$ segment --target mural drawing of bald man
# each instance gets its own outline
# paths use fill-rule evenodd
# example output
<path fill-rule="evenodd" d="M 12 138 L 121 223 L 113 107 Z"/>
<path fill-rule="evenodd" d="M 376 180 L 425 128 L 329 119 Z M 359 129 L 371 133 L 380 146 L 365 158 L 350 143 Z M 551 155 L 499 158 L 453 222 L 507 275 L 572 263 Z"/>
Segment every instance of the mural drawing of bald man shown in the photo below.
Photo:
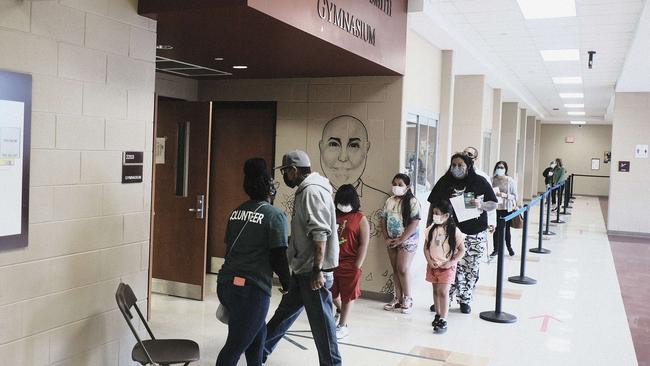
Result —
<path fill-rule="evenodd" d="M 365 125 L 357 118 L 347 115 L 343 115 L 334 118 L 328 122 L 323 129 L 322 138 L 319 143 L 321 170 L 335 189 L 344 184 L 352 184 L 362 198 L 365 187 L 389 196 L 389 194 L 364 183 L 362 177 L 365 170 L 369 150 L 371 146 Z"/>

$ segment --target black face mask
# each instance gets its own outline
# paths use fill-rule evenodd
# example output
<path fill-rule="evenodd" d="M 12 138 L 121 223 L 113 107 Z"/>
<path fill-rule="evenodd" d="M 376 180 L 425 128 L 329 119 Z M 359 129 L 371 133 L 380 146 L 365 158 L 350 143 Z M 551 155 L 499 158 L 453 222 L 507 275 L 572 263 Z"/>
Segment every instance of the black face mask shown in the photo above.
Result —
<path fill-rule="evenodd" d="M 290 180 L 289 179 L 286 174 L 283 174 L 283 180 L 286 185 L 290 188 L 295 188 L 296 186 L 295 182 Z"/>

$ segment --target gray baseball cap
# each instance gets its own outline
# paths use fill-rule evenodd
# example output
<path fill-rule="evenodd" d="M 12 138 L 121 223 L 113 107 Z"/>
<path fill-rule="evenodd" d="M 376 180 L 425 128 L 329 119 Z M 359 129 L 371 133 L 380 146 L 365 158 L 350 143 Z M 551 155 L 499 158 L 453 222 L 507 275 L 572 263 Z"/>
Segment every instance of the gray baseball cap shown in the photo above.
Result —
<path fill-rule="evenodd" d="M 310 160 L 306 152 L 299 150 L 293 150 L 285 153 L 282 159 L 282 165 L 275 168 L 276 169 L 280 169 L 291 166 L 300 167 L 311 167 Z"/>

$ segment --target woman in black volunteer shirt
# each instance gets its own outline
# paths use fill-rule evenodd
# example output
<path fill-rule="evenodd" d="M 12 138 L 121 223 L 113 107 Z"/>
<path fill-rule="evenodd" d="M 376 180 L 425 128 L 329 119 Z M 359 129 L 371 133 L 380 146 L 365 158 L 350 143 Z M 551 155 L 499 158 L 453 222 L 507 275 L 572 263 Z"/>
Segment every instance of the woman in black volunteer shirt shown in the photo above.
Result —
<path fill-rule="evenodd" d="M 244 352 L 249 366 L 261 366 L 264 342 L 266 337 L 266 327 L 265 320 L 270 303 L 273 271 L 278 275 L 283 290 L 289 288 L 290 275 L 286 256 L 288 227 L 288 221 L 284 212 L 270 204 L 275 193 L 275 187 L 264 160 L 260 158 L 253 158 L 246 161 L 244 167 L 244 189 L 250 198 L 230 214 L 225 237 L 226 251 L 225 261 L 218 275 L 217 293 L 221 304 L 225 306 L 229 313 L 227 340 L 220 352 L 216 364 L 218 366 L 235 366 Z"/>
<path fill-rule="evenodd" d="M 431 207 L 436 207 L 440 202 L 457 196 L 464 195 L 475 198 L 469 201 L 473 206 L 482 211 L 479 217 L 461 222 L 457 222 L 457 227 L 466 235 L 465 244 L 466 251 L 465 255 L 458 264 L 455 283 L 450 287 L 450 304 L 453 300 L 455 294 L 457 295 L 462 313 L 470 313 L 473 290 L 479 277 L 479 260 L 487 245 L 487 234 L 488 224 L 486 212 L 496 209 L 497 205 L 497 199 L 491 184 L 475 173 L 472 158 L 456 152 L 452 157 L 450 167 L 444 176 L 437 182 L 428 198 Z M 430 207 L 427 222 L 427 227 L 431 225 L 432 219 L 432 211 Z M 458 220 L 456 214 L 453 219 Z"/>

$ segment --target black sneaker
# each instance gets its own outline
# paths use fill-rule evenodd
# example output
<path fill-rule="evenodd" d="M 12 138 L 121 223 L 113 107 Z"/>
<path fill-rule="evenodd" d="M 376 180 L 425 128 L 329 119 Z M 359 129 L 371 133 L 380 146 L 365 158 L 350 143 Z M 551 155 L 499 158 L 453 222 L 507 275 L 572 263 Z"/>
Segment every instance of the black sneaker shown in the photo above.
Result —
<path fill-rule="evenodd" d="M 435 328 L 440 320 L 440 316 L 437 314 L 436 313 L 434 320 L 432 322 L 432 326 Z"/>
<path fill-rule="evenodd" d="M 490 257 L 495 257 L 499 254 L 498 253 L 495 249 L 490 255 Z"/>
<path fill-rule="evenodd" d="M 508 247 L 507 249 L 510 256 L 514 256 L 515 254 L 514 249 L 513 251 L 512 247 Z"/>
<path fill-rule="evenodd" d="M 465 303 L 460 303 L 460 309 L 461 313 L 468 314 L 472 313 L 471 312 L 471 308 L 469 304 Z"/>
<path fill-rule="evenodd" d="M 435 304 L 432 304 L 430 307 L 430 311 L 433 312 L 435 312 L 436 311 Z"/>
<path fill-rule="evenodd" d="M 438 334 L 442 334 L 446 332 L 448 327 L 447 322 L 445 319 L 440 319 L 434 327 L 434 333 Z"/>

